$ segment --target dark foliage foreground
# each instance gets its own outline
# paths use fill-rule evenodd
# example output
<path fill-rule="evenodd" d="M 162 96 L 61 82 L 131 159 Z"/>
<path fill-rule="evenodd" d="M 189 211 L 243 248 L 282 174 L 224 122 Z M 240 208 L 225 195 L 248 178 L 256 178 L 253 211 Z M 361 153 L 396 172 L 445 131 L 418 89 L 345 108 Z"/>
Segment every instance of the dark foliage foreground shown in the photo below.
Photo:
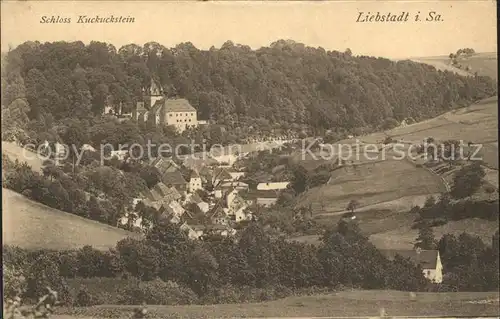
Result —
<path fill-rule="evenodd" d="M 104 252 L 88 247 L 75 251 L 28 251 L 14 247 L 3 247 L 4 267 L 18 270 L 26 276 L 23 298 L 34 298 L 41 295 L 43 287 L 48 285 L 60 292 L 61 300 L 70 304 L 84 306 L 99 304 L 139 304 L 144 301 L 155 304 L 233 303 L 278 299 L 295 293 L 311 293 L 351 287 L 363 289 L 389 289 L 409 291 L 448 290 L 461 290 L 478 291 L 495 290 L 498 285 L 498 245 L 491 247 L 485 245 L 481 240 L 464 234 L 460 237 L 444 236 L 439 243 L 445 270 L 445 282 L 438 287 L 430 285 L 424 277 L 421 268 L 402 258 L 389 261 L 359 233 L 356 224 L 341 222 L 336 228 L 326 232 L 319 247 L 270 238 L 257 223 L 250 224 L 235 240 L 214 235 L 206 237 L 204 241 L 191 241 L 174 225 L 168 224 L 154 227 L 144 240 L 125 239 L 119 242 L 115 249 Z M 6 281 L 5 296 L 16 294 L 16 280 Z"/>

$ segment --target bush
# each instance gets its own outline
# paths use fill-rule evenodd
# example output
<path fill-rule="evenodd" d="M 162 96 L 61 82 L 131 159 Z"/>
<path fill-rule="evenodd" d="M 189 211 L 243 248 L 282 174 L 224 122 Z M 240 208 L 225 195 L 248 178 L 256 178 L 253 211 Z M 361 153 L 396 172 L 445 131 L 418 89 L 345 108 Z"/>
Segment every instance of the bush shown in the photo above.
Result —
<path fill-rule="evenodd" d="M 171 281 L 165 282 L 159 279 L 154 279 L 156 280 L 135 283 L 131 282 L 130 286 L 122 293 L 122 297 L 119 301 L 120 304 L 140 304 L 143 302 L 147 302 L 148 304 L 167 305 L 183 305 L 195 303 L 198 299 L 196 294 L 190 289 L 179 285 Z"/>
<path fill-rule="evenodd" d="M 8 265 L 19 269 L 24 269 L 24 268 L 28 262 L 28 252 L 25 250 L 21 248 L 15 246 L 11 246 L 5 245 L 7 246 L 3 246 L 2 256 L 4 265 Z"/>
<path fill-rule="evenodd" d="M 496 190 L 496 188 L 494 186 L 490 185 L 486 185 L 484 188 L 485 192 L 489 194 L 491 194 L 495 192 Z"/>
<path fill-rule="evenodd" d="M 78 306 L 82 306 L 82 307 L 98 305 L 103 303 L 98 296 L 92 294 L 87 290 L 88 289 L 84 287 L 79 290 L 79 291 L 75 299 L 75 305 Z"/>
<path fill-rule="evenodd" d="M 26 289 L 26 280 L 24 276 L 20 270 L 14 267 L 9 265 L 3 264 L 3 280 L 4 284 L 3 289 L 4 300 L 8 298 L 13 298 L 17 296 L 19 297 L 23 295 Z"/>

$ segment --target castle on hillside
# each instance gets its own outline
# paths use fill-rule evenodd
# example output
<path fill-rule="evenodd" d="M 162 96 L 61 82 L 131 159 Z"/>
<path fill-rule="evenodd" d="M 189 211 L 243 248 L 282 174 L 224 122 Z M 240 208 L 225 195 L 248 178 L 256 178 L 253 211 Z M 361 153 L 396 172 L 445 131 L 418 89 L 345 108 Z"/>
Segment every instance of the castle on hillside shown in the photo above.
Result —
<path fill-rule="evenodd" d="M 143 94 L 144 100 L 137 103 L 136 107 L 132 114 L 132 118 L 141 124 L 153 127 L 163 126 L 167 126 L 171 125 L 175 127 L 179 133 L 191 127 L 196 127 L 206 121 L 198 121 L 196 109 L 184 98 L 167 98 L 164 94 L 163 90 L 159 84 L 152 79 L 149 90 L 144 90 Z"/>

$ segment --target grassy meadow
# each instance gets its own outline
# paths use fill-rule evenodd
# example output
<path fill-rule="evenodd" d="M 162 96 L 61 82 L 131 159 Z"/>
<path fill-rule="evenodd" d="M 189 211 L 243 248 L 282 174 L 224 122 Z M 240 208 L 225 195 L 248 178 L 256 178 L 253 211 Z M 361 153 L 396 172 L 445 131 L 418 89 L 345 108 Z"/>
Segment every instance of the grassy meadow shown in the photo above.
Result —
<path fill-rule="evenodd" d="M 99 250 L 106 250 L 116 246 L 117 242 L 126 237 L 136 237 L 140 235 L 88 219 L 54 209 L 31 200 L 22 195 L 2 187 L 2 214 L 3 228 L 2 239 L 4 244 L 17 246 L 28 249 L 49 249 L 60 250 L 80 248 L 86 245 L 90 245 Z"/>
<path fill-rule="evenodd" d="M 178 306 L 147 306 L 151 318 L 218 318 L 307 317 L 354 317 L 367 316 L 374 317 L 379 316 L 382 307 L 388 316 L 414 316 L 418 317 L 429 316 L 499 316 L 498 301 L 499 294 L 494 292 L 489 293 L 417 293 L 414 300 L 410 299 L 409 292 L 389 291 L 358 291 L 354 290 L 320 295 L 290 297 L 279 300 L 267 302 L 240 304 L 200 305 Z M 66 308 L 58 309 L 55 318 L 59 319 L 74 318 L 129 318 L 134 306 L 118 306 L 110 305 L 84 308 Z"/>
<path fill-rule="evenodd" d="M 405 160 L 394 160 L 387 158 L 388 160 L 370 163 L 362 163 L 358 165 L 347 165 L 332 172 L 331 180 L 327 184 L 310 190 L 301 196 L 298 201 L 302 205 L 306 206 L 311 205 L 314 211 L 320 214 L 345 211 L 347 204 L 354 199 L 358 200 L 362 207 L 394 201 L 398 199 L 437 193 L 446 190 L 438 178 L 423 168 L 419 168 Z"/>
<path fill-rule="evenodd" d="M 476 71 L 479 75 L 488 76 L 496 80 L 497 78 L 497 56 L 496 51 L 492 53 L 477 53 L 469 57 L 464 58 L 460 58 L 458 62 L 462 65 L 461 69 L 455 67 L 450 64 L 450 60 L 448 56 L 424 57 L 414 58 L 410 59 L 416 62 L 428 64 L 434 66 L 438 70 L 454 72 L 464 76 L 471 75 Z M 469 72 L 465 71 L 466 66 L 470 68 Z"/>

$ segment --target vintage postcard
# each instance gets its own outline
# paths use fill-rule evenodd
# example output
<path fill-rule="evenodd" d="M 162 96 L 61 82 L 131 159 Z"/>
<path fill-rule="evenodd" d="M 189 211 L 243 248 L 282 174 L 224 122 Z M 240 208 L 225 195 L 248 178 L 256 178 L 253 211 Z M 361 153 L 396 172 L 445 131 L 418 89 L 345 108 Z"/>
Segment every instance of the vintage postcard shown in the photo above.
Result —
<path fill-rule="evenodd" d="M 3 318 L 446 318 L 499 318 L 499 225 L 497 25 L 496 1 L 441 1 L 1 1 L 1 75 Z"/>

